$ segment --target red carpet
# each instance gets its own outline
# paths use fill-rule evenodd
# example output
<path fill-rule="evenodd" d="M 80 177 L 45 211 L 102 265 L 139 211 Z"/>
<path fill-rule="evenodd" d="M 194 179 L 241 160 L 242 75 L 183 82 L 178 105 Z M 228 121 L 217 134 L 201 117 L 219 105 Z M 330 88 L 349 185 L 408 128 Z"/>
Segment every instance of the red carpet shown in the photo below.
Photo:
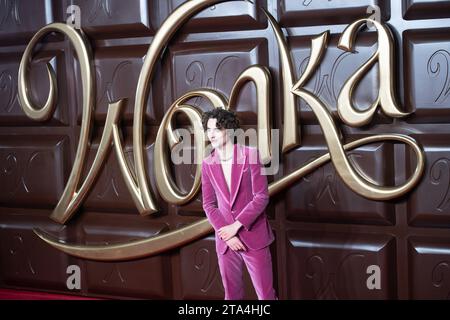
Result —
<path fill-rule="evenodd" d="M 72 295 L 54 294 L 44 292 L 40 292 L 26 291 L 16 290 L 4 289 L 0 288 L 0 300 L 98 300 L 98 299 L 81 296 Z"/>

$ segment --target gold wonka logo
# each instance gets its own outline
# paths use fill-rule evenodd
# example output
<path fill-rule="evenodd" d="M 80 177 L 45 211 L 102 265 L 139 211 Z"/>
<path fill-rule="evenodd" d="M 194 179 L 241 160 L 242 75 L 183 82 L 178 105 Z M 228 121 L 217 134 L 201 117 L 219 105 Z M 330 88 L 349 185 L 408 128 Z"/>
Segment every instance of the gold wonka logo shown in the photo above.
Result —
<path fill-rule="evenodd" d="M 74 164 L 63 193 L 51 216 L 53 220 L 63 224 L 69 221 L 86 197 L 101 169 L 109 152 L 113 149 L 126 185 L 139 212 L 144 216 L 158 211 L 149 187 L 144 159 L 144 145 L 143 136 L 144 114 L 151 81 L 156 63 L 167 44 L 180 27 L 201 10 L 226 0 L 190 0 L 179 6 L 164 22 L 156 34 L 147 52 L 137 85 L 133 121 L 133 146 L 134 166 L 130 166 L 125 156 L 119 125 L 120 113 L 127 101 L 121 100 L 109 105 L 104 128 L 98 150 L 85 178 L 81 182 L 83 166 L 86 162 L 95 100 L 95 81 L 92 64 L 91 48 L 84 34 L 71 26 L 59 23 L 50 24 L 39 30 L 30 41 L 21 60 L 18 83 L 20 103 L 25 113 L 32 119 L 44 121 L 52 117 L 57 97 L 57 84 L 54 70 L 47 64 L 50 87 L 48 98 L 43 108 L 34 105 L 29 96 L 30 92 L 27 83 L 29 66 L 31 62 L 33 49 L 42 37 L 51 32 L 61 32 L 70 40 L 78 57 L 81 73 L 83 102 L 81 130 Z M 269 194 L 273 195 L 287 188 L 315 169 L 331 160 L 342 181 L 357 194 L 372 200 L 389 200 L 406 194 L 417 184 L 422 175 L 425 163 L 423 151 L 417 142 L 409 136 L 400 134 L 380 134 L 362 138 L 345 144 L 341 133 L 326 104 L 304 87 L 320 64 L 328 43 L 329 33 L 325 32 L 312 39 L 310 56 L 305 71 L 295 84 L 292 62 L 284 34 L 271 14 L 262 8 L 277 39 L 282 70 L 283 124 L 282 153 L 286 152 L 301 145 L 301 136 L 298 130 L 299 120 L 296 107 L 296 96 L 304 100 L 313 111 L 322 129 L 329 152 L 308 163 L 269 185 Z M 190 98 L 201 97 L 205 99 L 215 108 L 228 108 L 234 106 L 242 86 L 250 81 L 256 85 L 258 107 L 258 145 L 263 163 L 268 163 L 271 159 L 271 74 L 265 66 L 251 65 L 239 75 L 231 91 L 229 99 L 214 89 L 202 88 L 185 93 L 172 104 L 164 116 L 158 130 L 154 148 L 154 167 L 157 191 L 166 202 L 177 205 L 183 205 L 193 200 L 199 191 L 201 182 L 201 163 L 206 153 L 205 138 L 201 122 L 201 110 L 186 103 Z M 396 100 L 394 90 L 394 48 L 392 34 L 386 26 L 375 20 L 362 18 L 349 25 L 340 37 L 338 47 L 348 52 L 352 51 L 357 34 L 361 27 L 369 23 L 376 29 L 378 46 L 375 53 L 347 79 L 340 92 L 337 101 L 337 108 L 340 119 L 349 126 L 358 127 L 370 123 L 376 111 L 380 108 L 386 116 L 403 117 L 409 114 L 402 111 Z M 213 229 L 205 217 L 192 224 L 149 238 L 111 245 L 79 245 L 62 242 L 42 230 L 36 229 L 35 233 L 50 245 L 71 255 L 83 258 L 104 261 L 126 260 L 152 255 L 178 247 L 211 233 Z M 382 186 L 352 165 L 345 152 L 367 144 L 388 141 L 407 144 L 414 152 L 417 160 L 415 170 L 404 184 L 397 186 Z M 192 188 L 184 194 L 170 176 L 168 150 L 173 150 L 181 141 L 180 136 L 171 124 L 173 116 L 180 112 L 186 115 L 193 128 L 196 150 L 195 157 L 196 171 Z M 353 91 L 374 63 L 378 63 L 379 89 L 378 96 L 368 109 L 360 110 L 353 105 Z"/>

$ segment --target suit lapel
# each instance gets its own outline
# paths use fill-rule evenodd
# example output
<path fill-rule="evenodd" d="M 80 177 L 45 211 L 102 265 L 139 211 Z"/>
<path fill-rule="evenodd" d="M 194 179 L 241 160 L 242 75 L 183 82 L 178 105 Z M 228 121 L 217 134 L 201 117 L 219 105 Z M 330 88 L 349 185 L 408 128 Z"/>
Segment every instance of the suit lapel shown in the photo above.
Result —
<path fill-rule="evenodd" d="M 244 152 L 244 147 L 239 144 L 234 144 L 234 151 L 232 167 L 231 186 L 231 196 L 230 207 L 232 207 L 238 193 L 240 186 L 244 168 L 246 163 L 246 156 Z"/>
<path fill-rule="evenodd" d="M 214 181 L 222 195 L 222 197 L 228 200 L 229 202 L 230 196 L 230 192 L 227 185 L 223 171 L 221 163 L 216 150 L 214 150 L 213 153 L 211 160 L 211 164 L 212 170 L 211 170 Z"/>

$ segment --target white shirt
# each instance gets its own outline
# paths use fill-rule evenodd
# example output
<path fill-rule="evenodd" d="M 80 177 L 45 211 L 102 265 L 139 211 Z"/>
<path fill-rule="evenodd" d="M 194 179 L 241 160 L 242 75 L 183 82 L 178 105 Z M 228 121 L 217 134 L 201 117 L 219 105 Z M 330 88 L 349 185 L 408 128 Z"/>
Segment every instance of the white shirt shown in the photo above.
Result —
<path fill-rule="evenodd" d="M 233 157 L 231 157 L 231 158 L 225 161 L 221 161 L 222 168 L 227 185 L 230 192 L 231 194 L 231 171 L 232 167 Z"/>

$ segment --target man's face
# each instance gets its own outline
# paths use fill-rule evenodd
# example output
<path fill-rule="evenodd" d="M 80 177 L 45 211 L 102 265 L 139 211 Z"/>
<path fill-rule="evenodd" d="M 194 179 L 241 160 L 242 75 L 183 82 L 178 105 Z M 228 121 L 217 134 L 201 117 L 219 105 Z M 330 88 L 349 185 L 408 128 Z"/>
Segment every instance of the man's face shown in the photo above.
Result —
<path fill-rule="evenodd" d="M 216 148 L 224 146 L 228 140 L 228 137 L 225 129 L 221 129 L 217 128 L 217 119 L 215 118 L 210 118 L 207 123 L 207 136 L 210 141 L 213 148 Z"/>

